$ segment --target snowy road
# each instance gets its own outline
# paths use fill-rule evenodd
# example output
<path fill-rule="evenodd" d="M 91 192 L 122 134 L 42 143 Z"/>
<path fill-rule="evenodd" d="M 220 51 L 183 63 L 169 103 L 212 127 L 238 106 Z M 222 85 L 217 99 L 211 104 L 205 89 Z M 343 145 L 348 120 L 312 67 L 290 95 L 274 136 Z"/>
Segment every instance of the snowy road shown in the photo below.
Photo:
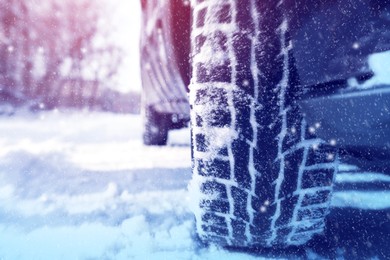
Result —
<path fill-rule="evenodd" d="M 366 173 L 358 175 L 344 170 L 337 178 L 336 193 L 332 202 L 333 208 L 328 221 L 328 227 L 324 235 L 317 238 L 306 248 L 297 248 L 282 252 L 277 250 L 261 250 L 249 252 L 232 252 L 213 247 L 209 248 L 203 247 L 194 238 L 193 218 L 188 208 L 189 200 L 186 189 L 191 176 L 189 133 L 187 129 L 171 133 L 168 147 L 144 147 L 141 141 L 141 120 L 139 116 L 96 113 L 70 113 L 46 112 L 38 115 L 22 115 L 0 118 L 0 260 L 27 259 L 221 259 L 259 259 L 259 257 L 332 257 L 343 256 L 350 259 L 354 256 L 386 258 L 390 256 L 388 247 L 390 239 L 390 176 L 385 174 Z M 352 187 L 378 183 L 374 192 L 358 191 Z"/>

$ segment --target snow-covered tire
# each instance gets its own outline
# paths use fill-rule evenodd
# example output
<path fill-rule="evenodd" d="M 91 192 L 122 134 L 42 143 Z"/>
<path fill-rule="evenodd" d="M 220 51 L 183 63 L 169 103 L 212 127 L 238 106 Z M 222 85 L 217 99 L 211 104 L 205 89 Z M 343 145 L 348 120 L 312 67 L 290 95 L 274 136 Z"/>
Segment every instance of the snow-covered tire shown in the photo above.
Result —
<path fill-rule="evenodd" d="M 147 108 L 145 111 L 144 120 L 143 141 L 144 145 L 153 146 L 163 146 L 167 144 L 168 136 L 168 121 L 167 116 L 158 113 L 151 108 Z"/>
<path fill-rule="evenodd" d="M 283 1 L 231 0 L 193 0 L 192 55 L 193 72 L 190 88 L 193 158 L 193 176 L 189 188 L 193 203 L 192 207 L 196 220 L 197 232 L 201 240 L 225 246 L 241 247 L 302 245 L 324 229 L 324 218 L 328 213 L 334 175 L 337 168 L 337 153 L 332 146 L 315 137 L 316 126 L 307 126 L 296 101 L 301 91 L 291 52 L 292 46 L 288 34 L 289 24 Z"/>

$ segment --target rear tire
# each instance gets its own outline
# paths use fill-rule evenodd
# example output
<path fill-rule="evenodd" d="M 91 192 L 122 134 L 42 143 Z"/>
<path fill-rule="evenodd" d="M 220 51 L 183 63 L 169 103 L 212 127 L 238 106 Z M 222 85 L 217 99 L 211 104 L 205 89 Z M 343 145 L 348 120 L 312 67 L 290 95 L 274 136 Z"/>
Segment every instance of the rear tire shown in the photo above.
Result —
<path fill-rule="evenodd" d="M 158 113 L 151 108 L 147 108 L 145 112 L 144 120 L 145 120 L 144 124 L 143 139 L 144 144 L 150 146 L 154 145 L 155 146 L 163 146 L 167 144 L 168 136 L 168 129 L 167 116 Z"/>
<path fill-rule="evenodd" d="M 193 177 L 189 187 L 193 203 L 192 208 L 196 218 L 197 232 L 202 241 L 232 247 L 277 246 L 303 245 L 316 234 L 323 232 L 325 218 L 328 213 L 334 175 L 337 168 L 337 156 L 335 148 L 314 136 L 316 126 L 307 126 L 296 102 L 300 92 L 299 83 L 291 51 L 292 47 L 288 34 L 288 18 L 285 14 L 283 1 L 261 1 L 251 0 L 233 1 L 211 0 L 205 1 L 193 0 L 192 57 L 193 74 L 190 86 L 190 94 L 193 152 Z"/>

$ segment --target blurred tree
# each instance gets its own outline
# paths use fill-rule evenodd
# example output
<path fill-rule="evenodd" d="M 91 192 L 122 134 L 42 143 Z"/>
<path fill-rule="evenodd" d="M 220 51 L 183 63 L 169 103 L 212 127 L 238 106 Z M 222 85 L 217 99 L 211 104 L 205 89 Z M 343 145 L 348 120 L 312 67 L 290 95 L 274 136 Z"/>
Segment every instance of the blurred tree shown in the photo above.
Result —
<path fill-rule="evenodd" d="M 69 1 L 57 0 L 40 1 L 28 0 L 0 0 L 0 88 L 16 95 L 22 95 L 27 100 L 34 100 L 43 107 L 50 108 L 61 106 L 82 107 L 87 106 L 91 107 L 97 106 L 103 88 L 109 87 L 121 63 L 122 54 L 120 48 L 105 40 L 108 30 L 102 26 L 104 22 L 104 2 L 89 0 L 73 0 Z"/>

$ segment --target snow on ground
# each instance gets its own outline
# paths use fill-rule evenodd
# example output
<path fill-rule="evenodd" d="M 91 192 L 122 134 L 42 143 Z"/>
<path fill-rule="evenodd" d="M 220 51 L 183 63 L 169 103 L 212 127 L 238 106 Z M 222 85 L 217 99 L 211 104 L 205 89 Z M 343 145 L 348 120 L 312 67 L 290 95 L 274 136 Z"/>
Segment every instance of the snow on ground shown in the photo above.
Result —
<path fill-rule="evenodd" d="M 190 154 L 188 129 L 174 133 L 170 140 L 171 145 L 167 147 L 144 147 L 141 141 L 141 121 L 139 116 L 79 113 L 69 113 L 63 114 L 58 112 L 29 116 L 5 117 L 0 120 L 0 259 L 202 259 L 222 257 L 228 253 L 217 249 L 205 249 L 195 253 L 196 243 L 193 238 L 193 219 L 188 209 L 188 200 L 186 186 L 190 178 Z"/>
<path fill-rule="evenodd" d="M 136 115 L 115 115 L 106 113 L 66 112 L 54 111 L 31 115 L 26 114 L 0 118 L 0 259 L 135 259 L 257 259 L 261 256 L 272 257 L 284 257 L 280 252 L 234 252 L 212 247 L 205 247 L 199 244 L 194 235 L 194 219 L 188 207 L 189 203 L 187 185 L 191 177 L 190 140 L 188 129 L 171 132 L 168 147 L 144 147 L 141 141 L 142 130 L 140 117 Z M 379 191 L 373 196 L 343 191 L 336 193 L 333 204 L 334 208 L 389 209 L 389 192 Z M 315 249 L 304 249 L 303 256 L 313 258 L 328 254 L 314 246 Z M 390 182 L 387 175 L 367 174 L 368 179 Z M 356 180 L 347 172 L 337 178 L 342 183 Z M 289 257 L 301 255 L 298 250 L 289 253 Z M 343 248 L 336 245 L 342 256 Z M 387 236 L 390 229 L 384 229 Z M 364 182 L 361 176 L 357 181 Z"/>
<path fill-rule="evenodd" d="M 362 84 L 359 84 L 355 77 L 348 80 L 348 83 L 351 88 L 366 89 L 374 87 L 380 85 L 390 85 L 390 51 L 386 51 L 384 52 L 376 53 L 369 55 L 368 60 L 368 65 L 374 74 L 373 77 Z"/>

